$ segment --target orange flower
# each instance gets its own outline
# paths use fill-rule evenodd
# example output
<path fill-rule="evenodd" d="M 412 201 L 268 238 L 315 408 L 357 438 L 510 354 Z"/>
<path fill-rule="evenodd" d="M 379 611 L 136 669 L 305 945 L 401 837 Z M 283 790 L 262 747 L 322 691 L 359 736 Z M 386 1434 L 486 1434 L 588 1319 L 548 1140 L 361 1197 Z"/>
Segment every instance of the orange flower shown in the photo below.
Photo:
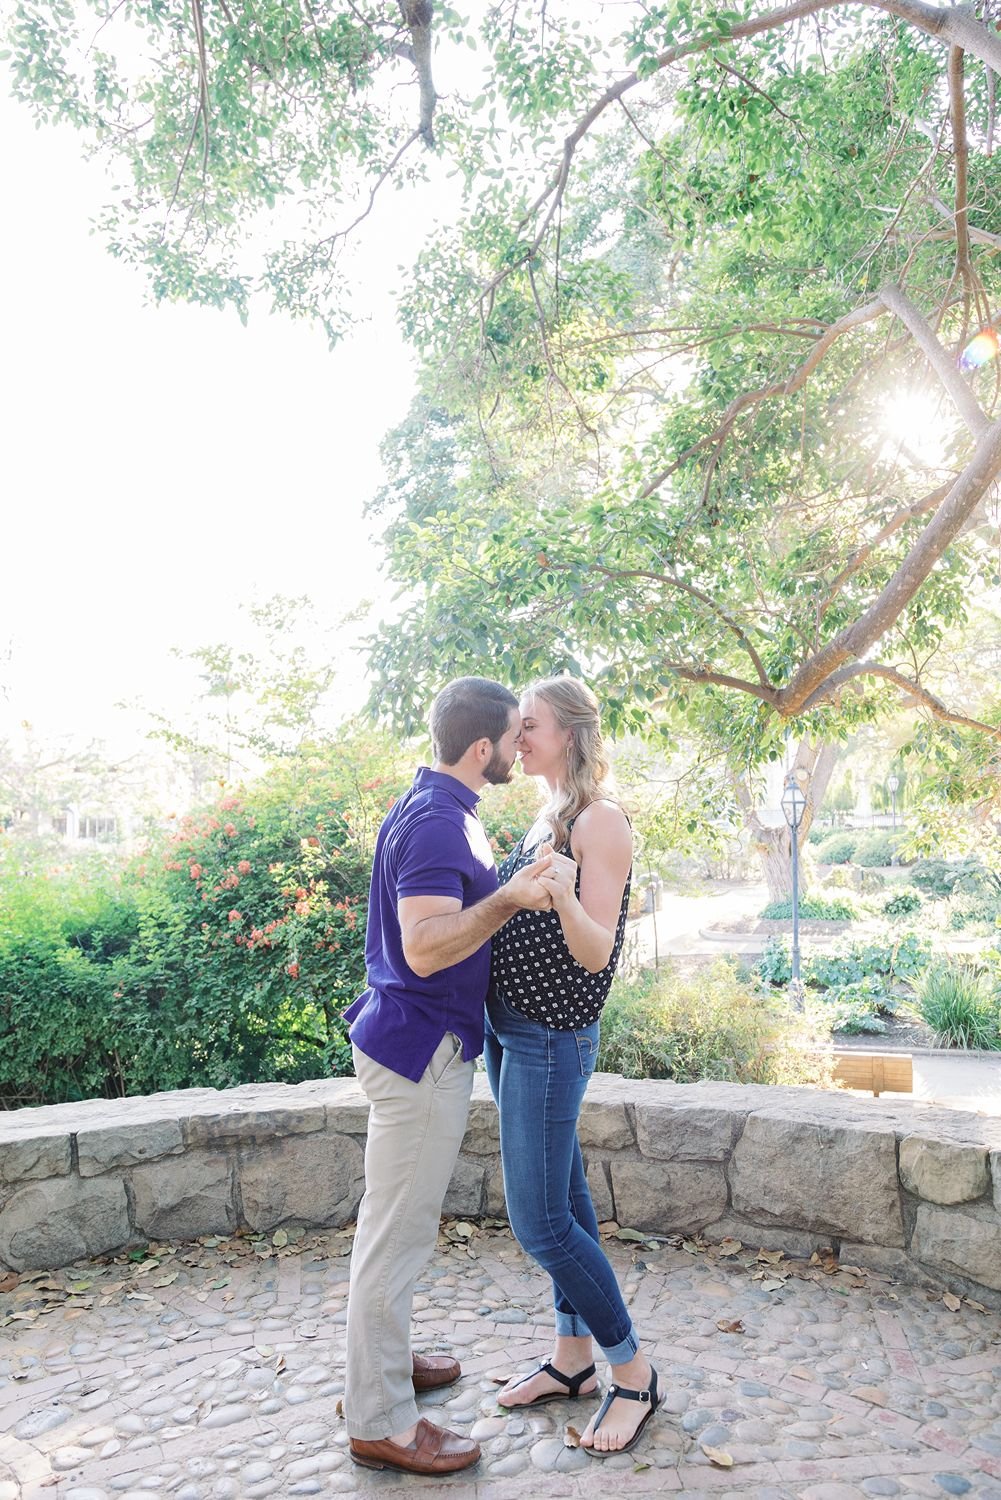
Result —
<path fill-rule="evenodd" d="M 202 876 L 202 867 L 196 863 L 192 863 L 189 868 L 190 879 L 197 880 Z"/>
<path fill-rule="evenodd" d="M 251 871 L 251 863 L 245 859 L 238 862 L 237 869 L 240 875 L 248 875 Z"/>
<path fill-rule="evenodd" d="M 286 971 L 289 977 L 295 979 L 299 977 L 299 964 L 296 962 L 292 962 L 287 966 Z"/>

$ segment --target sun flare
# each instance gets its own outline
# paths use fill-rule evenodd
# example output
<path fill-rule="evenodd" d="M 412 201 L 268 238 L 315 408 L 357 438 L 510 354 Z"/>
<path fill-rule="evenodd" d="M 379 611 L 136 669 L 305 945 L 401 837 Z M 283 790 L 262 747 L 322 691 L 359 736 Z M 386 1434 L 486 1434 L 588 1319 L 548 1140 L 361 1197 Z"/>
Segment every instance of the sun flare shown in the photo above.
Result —
<path fill-rule="evenodd" d="M 881 424 L 887 439 L 887 455 L 901 458 L 916 468 L 937 467 L 944 463 L 953 429 L 950 409 L 941 397 L 927 391 L 900 390 L 889 397 L 884 405 Z"/>

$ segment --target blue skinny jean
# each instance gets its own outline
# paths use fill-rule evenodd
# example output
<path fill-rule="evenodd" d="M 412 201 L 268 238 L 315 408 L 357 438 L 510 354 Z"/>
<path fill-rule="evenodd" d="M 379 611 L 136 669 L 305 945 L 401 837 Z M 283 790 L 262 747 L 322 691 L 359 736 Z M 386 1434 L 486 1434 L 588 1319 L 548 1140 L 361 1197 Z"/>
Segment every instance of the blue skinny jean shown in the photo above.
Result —
<path fill-rule="evenodd" d="M 626 1363 L 638 1350 L 638 1340 L 611 1266 L 600 1246 L 597 1221 L 586 1180 L 576 1128 L 580 1107 L 598 1055 L 599 1022 L 577 1030 L 557 1030 L 523 1016 L 494 991 L 487 1004 L 484 1057 L 490 1087 L 499 1110 L 502 1165 L 509 1220 L 520 1245 L 553 1279 L 557 1334 L 573 1337 L 593 1336 L 610 1364 Z"/>

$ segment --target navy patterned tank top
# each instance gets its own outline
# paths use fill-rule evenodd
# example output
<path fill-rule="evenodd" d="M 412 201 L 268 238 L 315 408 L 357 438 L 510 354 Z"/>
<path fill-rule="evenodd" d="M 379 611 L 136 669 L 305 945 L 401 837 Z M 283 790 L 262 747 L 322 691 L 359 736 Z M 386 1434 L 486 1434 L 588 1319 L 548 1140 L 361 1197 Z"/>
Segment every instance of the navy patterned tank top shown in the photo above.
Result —
<path fill-rule="evenodd" d="M 491 981 L 508 1004 L 528 1018 L 558 1030 L 571 1030 L 590 1025 L 600 1017 L 622 949 L 630 890 L 631 870 L 625 885 L 609 964 L 594 974 L 574 959 L 567 946 L 557 911 L 520 910 L 504 924 L 492 940 Z M 508 882 L 517 870 L 535 861 L 538 844 L 526 850 L 523 838 L 499 868 L 499 884 Z M 566 845 L 558 852 L 571 857 L 570 838 L 573 820 L 569 823 Z M 578 865 L 575 889 L 579 898 L 580 870 Z"/>

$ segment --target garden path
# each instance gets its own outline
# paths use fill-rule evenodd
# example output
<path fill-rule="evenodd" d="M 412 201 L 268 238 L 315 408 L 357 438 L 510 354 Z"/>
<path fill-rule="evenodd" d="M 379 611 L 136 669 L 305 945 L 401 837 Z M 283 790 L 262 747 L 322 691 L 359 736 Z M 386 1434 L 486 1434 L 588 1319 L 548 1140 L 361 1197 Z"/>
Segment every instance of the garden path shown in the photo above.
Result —
<path fill-rule="evenodd" d="M 504 1229 L 448 1224 L 415 1301 L 416 1347 L 457 1351 L 465 1369 L 459 1385 L 421 1399 L 424 1413 L 480 1440 L 484 1454 L 479 1467 L 440 1485 L 352 1467 L 340 1408 L 350 1232 L 283 1232 L 256 1247 L 239 1238 L 154 1248 L 155 1256 L 34 1274 L 0 1297 L 0 1500 L 261 1500 L 265 1497 L 358 1495 L 387 1500 L 522 1500 L 654 1494 L 745 1500 L 863 1500 L 867 1496 L 1001 1498 L 1001 1314 L 851 1267 L 780 1260 L 754 1246 L 608 1242 L 628 1300 L 664 1383 L 665 1403 L 636 1452 L 599 1462 L 565 1441 L 570 1423 L 582 1429 L 587 1412 L 568 1402 L 506 1416 L 495 1403 L 498 1382 L 549 1353 L 549 1285 Z"/>

